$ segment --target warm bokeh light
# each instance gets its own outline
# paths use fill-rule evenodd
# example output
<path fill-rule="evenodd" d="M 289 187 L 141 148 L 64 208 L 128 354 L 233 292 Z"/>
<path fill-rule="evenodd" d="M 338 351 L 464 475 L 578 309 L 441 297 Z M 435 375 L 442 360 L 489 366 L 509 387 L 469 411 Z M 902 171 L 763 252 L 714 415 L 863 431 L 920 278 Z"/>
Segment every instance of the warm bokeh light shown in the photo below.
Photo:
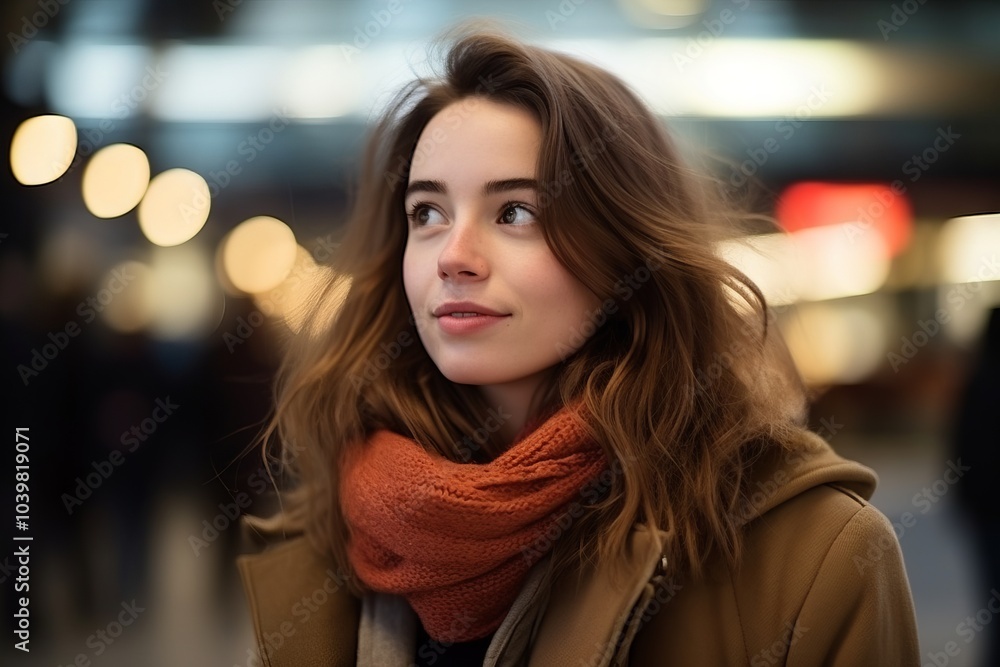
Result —
<path fill-rule="evenodd" d="M 293 231 L 283 222 L 270 216 L 257 216 L 241 223 L 232 230 L 223 241 L 222 252 L 222 264 L 229 282 L 236 288 L 248 294 L 258 294 L 275 288 L 289 276 L 295 262 L 297 245 Z"/>
<path fill-rule="evenodd" d="M 725 243 L 718 249 L 724 258 L 749 276 L 761 288 L 771 305 L 781 305 L 804 301 L 817 301 L 869 294 L 884 286 L 891 265 L 888 250 L 880 234 L 852 235 L 850 225 L 828 225 L 787 234 L 769 234 L 753 236 Z"/>
<path fill-rule="evenodd" d="M 152 313 L 151 332 L 154 337 L 167 340 L 184 340 L 200 338 L 212 332 L 221 321 L 224 308 L 224 296 L 213 275 L 210 255 L 200 247 L 189 244 L 173 248 L 158 248 L 153 251 L 150 267 L 149 287 L 146 293 Z"/>
<path fill-rule="evenodd" d="M 85 205 L 94 216 L 101 218 L 112 218 L 124 215 L 133 209 L 142 198 L 150 182 L 150 165 L 145 153 L 138 147 L 128 144 L 113 144 L 99 150 L 89 161 L 84 172 L 82 184 L 82 192 Z"/>
<path fill-rule="evenodd" d="M 959 345 L 970 346 L 976 342 L 987 322 L 990 309 L 1000 304 L 1000 214 L 994 213 L 959 217 L 948 220 L 941 228 L 937 250 L 940 284 L 937 291 L 937 310 L 934 318 L 940 322 L 949 340 Z"/>
<path fill-rule="evenodd" d="M 296 244 L 293 266 L 285 278 L 278 284 L 271 289 L 253 294 L 253 300 L 256 305 L 266 316 L 285 320 L 302 305 L 304 298 L 304 292 L 307 292 L 314 282 L 317 271 L 320 267 L 316 263 L 309 251 Z"/>
<path fill-rule="evenodd" d="M 162 172 L 153 178 L 139 204 L 137 213 L 141 230 L 152 243 L 161 246 L 172 246 L 181 244 L 191 239 L 201 230 L 208 218 L 211 202 L 209 187 L 204 178 L 195 172 L 180 167 Z"/>
<path fill-rule="evenodd" d="M 869 294 L 884 286 L 890 270 L 890 260 L 888 248 L 879 234 L 868 234 L 854 237 L 852 225 L 830 225 L 822 227 L 804 230 L 792 234 L 794 250 L 803 279 L 799 282 L 801 299 L 814 301 Z"/>
<path fill-rule="evenodd" d="M 254 295 L 254 303 L 267 316 L 281 319 L 292 331 L 299 332 L 310 317 L 309 332 L 315 334 L 325 329 L 337 314 L 350 287 L 351 282 L 348 275 L 337 276 L 329 266 L 317 265 L 307 249 L 297 246 L 294 266 L 286 279 L 272 290 Z M 330 292 L 323 291 L 329 286 Z"/>
<path fill-rule="evenodd" d="M 23 185 L 38 185 L 51 182 L 59 178 L 69 169 L 77 148 L 77 138 L 76 127 L 70 118 L 58 115 L 43 115 L 30 118 L 21 123 L 15 131 L 11 141 L 10 159 L 13 175 Z"/>
<path fill-rule="evenodd" d="M 812 182 L 801 182 L 788 187 L 780 197 L 776 211 L 776 217 L 784 229 L 793 232 L 809 228 L 835 224 L 848 224 L 846 232 L 851 240 L 869 233 L 880 234 L 892 255 L 896 255 L 906 247 L 912 234 L 913 214 L 901 180 L 891 184 L 851 184 Z"/>
<path fill-rule="evenodd" d="M 647 70 L 658 59 L 656 70 L 664 90 L 655 100 L 673 99 L 664 111 L 678 110 L 696 115 L 719 117 L 787 117 L 783 130 L 795 130 L 799 121 L 807 118 L 862 114 L 877 107 L 883 87 L 880 63 L 873 50 L 862 45 L 844 40 L 762 39 L 710 38 L 704 47 L 693 40 L 681 41 L 677 49 L 664 49 L 664 45 L 652 39 L 647 48 L 654 60 L 642 64 Z M 636 62 L 635 71 L 642 70 Z M 786 133 L 777 135 L 785 140 Z"/>
<path fill-rule="evenodd" d="M 814 386 L 858 383 L 874 373 L 884 361 L 888 326 L 884 313 L 886 308 L 881 299 L 874 299 L 866 306 L 862 303 L 815 303 L 799 306 L 791 317 L 787 318 L 782 328 L 790 351 L 805 381 Z"/>
<path fill-rule="evenodd" d="M 997 267 L 996 258 L 1000 251 L 1000 214 L 986 214 L 954 218 L 946 222 L 942 228 L 938 248 L 942 282 L 954 284 L 1000 280 L 1000 271 Z"/>
<path fill-rule="evenodd" d="M 101 285 L 115 285 L 115 277 L 123 288 L 113 296 L 100 313 L 101 318 L 111 328 L 121 333 L 134 333 L 141 330 L 150 324 L 152 316 L 151 302 L 147 295 L 150 288 L 151 271 L 148 266 L 138 261 L 128 260 L 112 268 L 102 281 Z"/>
<path fill-rule="evenodd" d="M 709 5 L 708 0 L 620 0 L 620 5 L 636 24 L 646 28 L 671 29 L 683 27 L 691 24 L 703 14 Z"/>
<path fill-rule="evenodd" d="M 723 243 L 719 249 L 720 255 L 751 278 L 761 290 L 771 305 L 785 305 L 793 303 L 798 299 L 798 292 L 792 284 L 793 278 L 788 267 L 794 258 L 790 250 L 790 239 L 788 235 L 778 234 L 764 234 L 745 237 Z"/>

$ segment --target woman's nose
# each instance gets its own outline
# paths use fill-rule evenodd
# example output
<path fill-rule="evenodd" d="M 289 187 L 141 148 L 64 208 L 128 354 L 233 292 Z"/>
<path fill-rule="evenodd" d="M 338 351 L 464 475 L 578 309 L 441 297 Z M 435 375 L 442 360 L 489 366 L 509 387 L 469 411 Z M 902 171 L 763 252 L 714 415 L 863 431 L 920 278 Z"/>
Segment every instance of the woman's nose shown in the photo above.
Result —
<path fill-rule="evenodd" d="M 473 214 L 463 214 L 457 217 L 448 230 L 438 258 L 438 276 L 443 280 L 463 281 L 484 279 L 488 274 L 489 269 L 487 239 L 481 222 Z"/>

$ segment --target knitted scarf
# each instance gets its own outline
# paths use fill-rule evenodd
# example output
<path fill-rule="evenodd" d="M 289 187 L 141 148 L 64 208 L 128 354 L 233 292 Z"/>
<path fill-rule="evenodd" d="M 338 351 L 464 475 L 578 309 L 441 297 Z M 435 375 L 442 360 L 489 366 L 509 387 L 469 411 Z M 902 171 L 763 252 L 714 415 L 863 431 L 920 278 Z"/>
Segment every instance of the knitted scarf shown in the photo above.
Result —
<path fill-rule="evenodd" d="M 606 460 L 599 446 L 588 435 L 578 414 L 566 406 L 489 463 L 456 463 L 428 451 L 414 440 L 384 429 L 376 432 L 344 458 L 341 473 L 340 504 L 350 532 L 348 555 L 356 576 L 372 590 L 404 596 L 432 638 L 442 642 L 462 642 L 484 637 L 497 630 L 517 595 L 531 566 L 542 558 L 567 523 L 569 509 L 586 485 L 606 468 Z"/>

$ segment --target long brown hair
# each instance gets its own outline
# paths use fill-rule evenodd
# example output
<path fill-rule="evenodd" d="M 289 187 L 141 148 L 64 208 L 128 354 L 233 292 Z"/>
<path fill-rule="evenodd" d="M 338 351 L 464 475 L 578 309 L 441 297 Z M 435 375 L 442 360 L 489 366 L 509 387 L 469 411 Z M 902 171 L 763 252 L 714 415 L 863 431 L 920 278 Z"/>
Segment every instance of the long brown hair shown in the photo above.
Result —
<path fill-rule="evenodd" d="M 352 281 L 331 324 L 291 341 L 277 382 L 275 414 L 264 438 L 280 443 L 280 458 L 297 482 L 285 499 L 285 517 L 301 525 L 319 549 L 331 554 L 344 572 L 350 572 L 345 545 L 349 535 L 338 504 L 337 464 L 341 454 L 380 427 L 396 431 L 453 460 L 469 461 L 468 435 L 478 431 L 475 460 L 488 461 L 505 446 L 481 427 L 490 407 L 475 388 L 453 384 L 440 373 L 422 346 L 404 294 L 401 268 L 406 235 L 404 192 L 417 141 L 428 120 L 451 103 L 476 96 L 525 108 L 540 121 L 543 139 L 537 169 L 538 203 L 544 236 L 558 260 L 602 300 L 602 308 L 584 328 L 585 345 L 555 366 L 533 418 L 536 422 L 574 400 L 584 402 L 591 432 L 607 455 L 612 473 L 602 479 L 600 493 L 588 496 L 587 511 L 557 542 L 554 555 L 559 566 L 623 551 L 637 521 L 674 534 L 665 548 L 672 571 L 696 576 L 712 548 L 739 562 L 741 510 L 748 494 L 747 469 L 766 447 L 792 447 L 804 416 L 804 394 L 756 285 L 717 254 L 716 242 L 734 233 L 749 216 L 727 206 L 714 184 L 686 166 L 662 124 L 622 81 L 600 68 L 566 55 L 525 44 L 495 29 L 465 25 L 445 37 L 448 48 L 441 77 L 416 79 L 396 95 L 371 131 L 363 155 L 358 189 L 334 268 Z"/>

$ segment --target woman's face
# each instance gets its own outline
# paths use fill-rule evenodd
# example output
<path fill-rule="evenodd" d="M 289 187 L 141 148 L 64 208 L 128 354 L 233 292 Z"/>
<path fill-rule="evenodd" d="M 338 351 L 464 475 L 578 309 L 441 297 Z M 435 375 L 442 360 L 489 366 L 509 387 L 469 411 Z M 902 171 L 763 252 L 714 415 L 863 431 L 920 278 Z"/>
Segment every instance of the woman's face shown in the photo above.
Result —
<path fill-rule="evenodd" d="M 600 300 L 556 260 L 542 234 L 537 205 L 536 170 L 542 130 L 532 114 L 518 107 L 473 97 L 449 105 L 427 123 L 415 148 L 405 200 L 408 217 L 408 235 L 403 261 L 404 286 L 424 346 L 443 375 L 455 383 L 497 386 L 540 379 L 545 371 L 577 349 L 592 330 Z"/>

